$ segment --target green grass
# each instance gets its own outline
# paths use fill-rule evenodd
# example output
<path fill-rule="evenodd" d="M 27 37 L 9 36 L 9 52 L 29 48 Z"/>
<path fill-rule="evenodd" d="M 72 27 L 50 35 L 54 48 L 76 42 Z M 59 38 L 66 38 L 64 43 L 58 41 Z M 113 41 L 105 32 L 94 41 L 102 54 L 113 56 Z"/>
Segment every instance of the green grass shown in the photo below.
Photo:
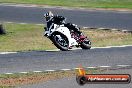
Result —
<path fill-rule="evenodd" d="M 5 24 L 4 26 L 7 32 L 7 35 L 0 35 L 0 51 L 23 51 L 38 50 L 42 50 L 51 49 L 55 48 L 48 39 L 43 37 L 43 26 L 38 26 L 30 24 L 26 25 L 14 24 Z"/>
<path fill-rule="evenodd" d="M 100 30 L 82 30 L 85 34 L 86 35 L 90 37 L 88 38 L 90 38 L 92 42 L 92 46 L 97 47 L 113 46 L 126 45 L 132 45 L 132 34 L 130 33 L 125 33 L 117 31 L 110 31 L 106 30 L 108 31 Z"/>
<path fill-rule="evenodd" d="M 56 49 L 56 48 L 52 43 L 50 40 L 45 37 L 43 37 L 43 31 L 44 33 L 43 26 L 41 26 L 30 24 L 4 24 L 4 28 L 6 29 L 7 33 L 6 35 L 0 35 L 0 51 L 26 51 L 37 50 L 41 50 Z M 104 46 L 121 45 L 132 45 L 132 34 L 128 33 L 124 33 L 116 31 L 110 31 L 92 30 L 82 30 L 82 32 L 90 38 L 92 42 L 92 46 L 98 46 L 102 47 Z"/>
<path fill-rule="evenodd" d="M 64 6 L 73 7 L 77 7 L 92 8 L 125 8 L 132 9 L 132 0 L 0 0 L 0 3 L 19 3 L 34 4 L 44 5 L 57 6 Z"/>

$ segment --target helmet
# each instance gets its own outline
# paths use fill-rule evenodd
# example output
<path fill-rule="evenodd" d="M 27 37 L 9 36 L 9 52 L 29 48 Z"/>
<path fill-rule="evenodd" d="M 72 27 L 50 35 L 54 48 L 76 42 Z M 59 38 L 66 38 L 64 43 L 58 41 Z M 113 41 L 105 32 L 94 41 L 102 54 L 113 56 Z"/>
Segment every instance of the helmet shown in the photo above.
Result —
<path fill-rule="evenodd" d="M 52 16 L 53 18 L 53 13 L 50 11 L 45 14 L 44 15 L 44 16 L 46 19 L 47 22 Z"/>

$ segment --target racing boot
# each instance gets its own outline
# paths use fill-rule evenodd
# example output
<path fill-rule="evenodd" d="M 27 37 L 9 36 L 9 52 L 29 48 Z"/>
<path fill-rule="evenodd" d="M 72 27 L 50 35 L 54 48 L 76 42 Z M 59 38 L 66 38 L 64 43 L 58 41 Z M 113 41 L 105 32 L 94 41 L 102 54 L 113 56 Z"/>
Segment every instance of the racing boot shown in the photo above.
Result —
<path fill-rule="evenodd" d="M 79 39 L 85 39 L 87 37 L 84 36 L 82 32 L 78 31 L 79 37 Z"/>
<path fill-rule="evenodd" d="M 86 37 L 82 34 L 84 33 L 80 32 L 79 37 L 79 42 L 82 42 Z"/>

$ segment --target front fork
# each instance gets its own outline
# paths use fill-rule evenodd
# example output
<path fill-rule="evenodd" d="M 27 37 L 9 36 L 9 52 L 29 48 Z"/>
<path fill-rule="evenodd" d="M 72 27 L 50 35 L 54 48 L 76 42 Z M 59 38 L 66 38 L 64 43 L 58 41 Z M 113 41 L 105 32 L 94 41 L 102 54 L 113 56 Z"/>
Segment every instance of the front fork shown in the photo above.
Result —
<path fill-rule="evenodd" d="M 49 30 L 48 32 L 47 27 L 44 27 L 44 35 L 45 37 L 49 37 Z"/>

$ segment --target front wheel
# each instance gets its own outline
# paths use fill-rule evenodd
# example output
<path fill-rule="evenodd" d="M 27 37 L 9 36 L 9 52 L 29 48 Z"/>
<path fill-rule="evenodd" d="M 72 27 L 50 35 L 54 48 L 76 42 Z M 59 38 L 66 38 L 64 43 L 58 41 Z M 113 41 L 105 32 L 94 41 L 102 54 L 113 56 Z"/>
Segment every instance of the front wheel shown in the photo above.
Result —
<path fill-rule="evenodd" d="M 91 47 L 91 41 L 89 39 L 85 39 L 80 45 L 81 48 L 84 49 L 90 49 Z"/>
<path fill-rule="evenodd" d="M 63 51 L 67 51 L 69 48 L 69 42 L 66 36 L 60 33 L 54 33 L 52 36 L 52 41 L 57 48 Z"/>

